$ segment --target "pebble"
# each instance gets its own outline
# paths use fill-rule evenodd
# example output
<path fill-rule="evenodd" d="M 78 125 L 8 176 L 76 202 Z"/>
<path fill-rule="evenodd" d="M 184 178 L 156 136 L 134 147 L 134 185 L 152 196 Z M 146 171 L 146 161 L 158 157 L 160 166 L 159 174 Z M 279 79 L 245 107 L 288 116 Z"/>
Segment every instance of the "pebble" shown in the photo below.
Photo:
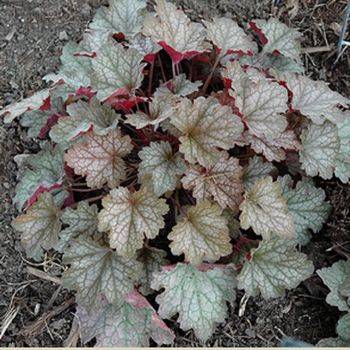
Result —
<path fill-rule="evenodd" d="M 59 40 L 62 41 L 67 41 L 69 39 L 68 35 L 66 31 L 61 31 L 59 34 Z"/>

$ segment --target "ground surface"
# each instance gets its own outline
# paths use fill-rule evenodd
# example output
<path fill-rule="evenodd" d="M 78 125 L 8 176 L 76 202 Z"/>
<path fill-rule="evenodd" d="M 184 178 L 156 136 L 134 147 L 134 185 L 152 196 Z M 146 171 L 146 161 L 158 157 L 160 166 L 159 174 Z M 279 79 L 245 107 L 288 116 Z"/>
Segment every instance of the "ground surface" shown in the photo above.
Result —
<path fill-rule="evenodd" d="M 0 342 L 0 346 L 63 346 L 67 340 L 72 323 L 74 310 L 70 294 L 53 283 L 27 273 L 26 269 L 31 265 L 26 261 L 16 235 L 10 227 L 11 220 L 16 213 L 11 203 L 16 182 L 16 166 L 12 158 L 17 154 L 34 152 L 37 146 L 29 140 L 18 125 L 5 126 L 0 122 L 0 315 L 0 326 L 7 322 L 7 330 Z M 0 106 L 10 103 L 43 87 L 41 77 L 57 68 L 61 49 L 67 39 L 78 40 L 96 8 L 105 0 L 0 0 Z M 293 336 L 315 344 L 320 338 L 334 336 L 334 325 L 339 315 L 335 309 L 328 306 L 324 300 L 326 291 L 316 276 L 282 298 L 267 302 L 257 298 L 249 300 L 243 317 L 238 317 L 237 308 L 231 311 L 227 323 L 220 327 L 207 345 L 220 346 L 277 346 L 283 335 Z M 346 1 L 338 0 L 288 0 L 279 2 L 291 5 L 289 12 L 273 7 L 271 0 L 178 0 L 192 18 L 206 18 L 218 15 L 233 17 L 242 23 L 253 17 L 269 17 L 272 13 L 291 25 L 298 26 L 305 36 L 303 46 L 307 48 L 329 46 L 324 51 L 304 54 L 308 71 L 314 78 L 327 80 L 338 91 L 350 96 L 349 72 L 350 60 L 346 54 L 334 67 L 335 49 L 330 46 L 337 44 L 340 17 Z M 350 199 L 350 188 L 335 181 L 319 181 L 319 185 L 325 188 L 334 210 L 324 229 L 306 249 L 317 268 L 328 265 L 343 255 L 350 254 L 350 247 L 345 244 L 349 241 L 350 224 L 348 204 Z M 46 258 L 44 264 L 34 267 L 54 275 L 62 273 L 58 258 L 51 256 Z M 198 346 L 191 332 L 185 334 L 178 330 L 177 346 Z"/>

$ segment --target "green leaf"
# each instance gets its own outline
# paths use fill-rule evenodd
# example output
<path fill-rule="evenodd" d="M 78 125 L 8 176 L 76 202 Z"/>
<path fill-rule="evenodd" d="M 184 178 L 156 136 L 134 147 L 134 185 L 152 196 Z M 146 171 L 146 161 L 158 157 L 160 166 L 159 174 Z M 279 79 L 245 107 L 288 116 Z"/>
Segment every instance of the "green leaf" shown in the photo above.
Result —
<path fill-rule="evenodd" d="M 244 289 L 249 296 L 257 296 L 260 292 L 264 299 L 275 298 L 283 295 L 286 289 L 291 289 L 295 288 L 303 281 L 310 277 L 314 270 L 312 262 L 308 260 L 306 255 L 295 250 L 295 241 L 274 238 L 269 240 L 263 239 L 257 249 L 253 249 L 250 254 L 251 258 L 245 262 L 242 270 L 238 276 L 238 288 Z"/>
<path fill-rule="evenodd" d="M 40 188 L 50 189 L 53 185 L 61 185 L 64 174 L 64 163 L 62 151 L 59 148 L 51 149 L 47 144 L 39 153 L 30 155 L 24 164 L 26 170 L 16 188 L 16 194 L 12 201 L 17 205 L 18 209 L 22 209 L 24 205 L 36 192 Z M 55 191 L 60 192 L 61 188 Z"/>
<path fill-rule="evenodd" d="M 185 260 L 193 264 L 197 265 L 204 261 L 214 262 L 223 256 L 230 254 L 232 250 L 227 222 L 226 218 L 222 216 L 222 209 L 217 205 L 205 200 L 187 208 L 187 212 L 179 219 L 167 238 L 172 241 L 169 246 L 174 255 L 185 254 Z"/>
<path fill-rule="evenodd" d="M 180 150 L 184 155 L 186 160 L 191 163 L 199 162 L 203 167 L 212 165 L 219 154 L 217 147 L 227 150 L 233 147 L 243 131 L 243 125 L 239 118 L 233 114 L 229 107 L 221 105 L 218 100 L 212 97 L 206 98 L 200 97 L 191 102 L 188 98 L 183 98 L 179 104 L 176 111 L 171 117 L 170 122 L 181 132 L 180 141 Z"/>
<path fill-rule="evenodd" d="M 152 247 L 145 247 L 139 251 L 137 260 L 141 262 L 143 266 L 142 274 L 140 280 L 140 284 L 139 291 L 144 295 L 148 295 L 154 292 L 151 287 L 151 282 L 152 274 L 160 271 L 162 266 L 165 266 L 169 264 L 169 262 L 166 258 L 167 253 L 163 250 Z"/>
<path fill-rule="evenodd" d="M 186 169 L 185 163 L 181 156 L 178 152 L 173 153 L 172 148 L 169 142 L 165 142 L 152 142 L 148 147 L 144 147 L 138 154 L 141 160 L 139 167 L 139 178 L 142 182 L 143 177 L 148 175 L 151 177 L 155 195 L 160 196 L 164 194 L 165 192 L 174 190 L 179 179 Z"/>
<path fill-rule="evenodd" d="M 200 24 L 191 22 L 191 21 L 182 10 L 177 9 L 175 5 L 164 0 L 157 0 L 156 5 L 156 15 L 148 13 L 144 22 L 142 33 L 147 36 L 149 36 L 158 43 L 163 42 L 179 53 L 194 52 L 205 51 L 204 39 L 205 41 L 205 32 L 204 27 Z"/>
<path fill-rule="evenodd" d="M 142 248 L 145 236 L 151 239 L 156 237 L 165 224 L 163 216 L 167 213 L 169 209 L 164 199 L 160 199 L 146 186 L 135 192 L 130 192 L 127 188 L 119 187 L 111 190 L 110 194 L 102 199 L 102 204 L 103 208 L 99 214 L 99 221 L 98 226 L 100 231 L 104 232 L 109 230 L 110 246 L 116 249 L 116 252 L 122 256 L 131 257 L 135 255 L 137 249 Z"/>
<path fill-rule="evenodd" d="M 235 104 L 243 116 L 242 118 L 247 126 L 250 133 L 260 138 L 265 138 L 272 141 L 280 136 L 285 130 L 288 124 L 286 118 L 283 114 L 288 110 L 288 94 L 286 89 L 275 82 L 271 81 L 266 78 L 253 68 L 242 75 L 242 72 L 239 73 L 239 84 L 234 78 L 232 81 L 232 90 L 228 92 L 235 98 Z M 227 70 L 234 69 L 233 76 L 238 67 L 238 63 L 227 64 Z M 230 71 L 225 73 L 231 75 Z"/>
<path fill-rule="evenodd" d="M 339 153 L 337 156 L 336 162 L 335 175 L 344 183 L 348 183 L 350 178 L 350 116 L 348 116 L 343 121 L 337 124 L 338 134 L 340 140 L 340 144 Z"/>
<path fill-rule="evenodd" d="M 238 52 L 250 53 L 256 51 L 257 45 L 244 31 L 236 22 L 229 18 L 221 17 L 223 18 L 214 18 L 212 22 L 204 21 L 204 23 L 207 28 L 207 37 L 216 47 L 220 49 L 220 55 L 223 56 L 232 51 Z"/>
<path fill-rule="evenodd" d="M 265 238 L 269 238 L 277 235 L 286 238 L 291 238 L 295 237 L 295 228 L 292 216 L 288 208 L 286 199 L 283 197 L 280 183 L 277 180 L 275 183 L 269 175 L 256 181 L 252 188 L 244 195 L 245 199 L 240 206 L 241 211 L 240 218 L 241 227 L 246 230 L 251 227 L 257 235 L 261 235 Z"/>
<path fill-rule="evenodd" d="M 12 225 L 14 229 L 22 233 L 21 240 L 28 256 L 38 261 L 42 258 L 43 250 L 47 250 L 52 248 L 57 244 L 58 238 L 58 234 L 61 228 L 59 209 L 56 207 L 53 196 L 50 193 L 46 192 L 40 195 L 36 203 L 32 205 L 26 214 L 19 216 L 13 220 Z"/>
<path fill-rule="evenodd" d="M 317 271 L 317 273 L 320 277 L 326 286 L 330 289 L 330 293 L 327 295 L 326 300 L 329 305 L 336 306 L 341 311 L 350 311 L 350 295 L 342 295 L 341 291 L 344 284 L 350 275 L 350 261 L 344 261 L 342 260 L 335 263 L 330 267 L 323 268 Z"/>
<path fill-rule="evenodd" d="M 141 274 L 142 266 L 139 262 L 121 257 L 116 252 L 109 248 L 103 247 L 87 238 L 73 241 L 70 247 L 65 253 L 63 259 L 64 264 L 70 265 L 69 269 L 64 273 L 62 278 L 63 286 L 71 290 L 75 290 L 78 303 L 90 310 L 99 305 L 99 298 L 102 292 L 109 302 L 119 306 L 123 303 L 123 298 L 127 296 L 134 288 L 134 284 L 139 278 Z"/>
<path fill-rule="evenodd" d="M 289 27 L 275 18 L 270 18 L 268 21 L 264 20 L 254 20 L 253 23 L 260 29 L 262 33 L 266 38 L 267 42 L 263 47 L 263 52 L 268 53 L 274 53 L 277 51 L 283 55 L 292 59 L 296 61 L 300 60 L 299 56 L 300 54 L 300 45 L 298 39 L 302 38 L 302 34 L 295 29 Z"/>
<path fill-rule="evenodd" d="M 256 155 L 249 159 L 249 163 L 245 169 L 244 167 L 243 179 L 244 185 L 246 190 L 247 190 L 251 189 L 255 182 L 260 179 L 273 173 L 277 172 L 277 170 L 274 165 L 268 162 L 264 162 L 262 157 Z"/>
<path fill-rule="evenodd" d="M 46 126 L 49 119 L 53 114 L 50 110 L 48 111 L 34 110 L 32 111 L 26 112 L 21 116 L 20 121 L 21 126 L 28 128 L 27 133 L 30 138 L 37 138 L 40 133 L 42 129 L 42 128 Z"/>
<path fill-rule="evenodd" d="M 320 175 L 323 179 L 330 179 L 333 175 L 336 160 L 339 149 L 339 139 L 336 126 L 329 122 L 326 122 L 322 125 L 310 124 L 308 128 L 304 130 L 301 135 L 302 146 L 303 146 L 299 154 L 300 156 L 301 168 L 305 170 L 307 175 L 312 176 Z"/>
<path fill-rule="evenodd" d="M 243 188 L 242 177 L 243 169 L 239 164 L 239 160 L 229 156 L 228 152 L 222 151 L 213 165 L 205 169 L 199 166 L 195 165 L 188 167 L 185 175 L 181 180 L 185 189 L 193 189 L 193 196 L 199 201 L 212 198 L 219 204 L 222 209 L 228 207 L 234 211 L 237 211 L 238 207 L 242 200 Z"/>
<path fill-rule="evenodd" d="M 291 104 L 293 109 L 300 112 L 311 120 L 314 124 L 322 125 L 328 117 L 329 113 L 331 115 L 335 107 L 339 104 L 345 106 L 350 103 L 350 100 L 346 98 L 334 91 L 332 91 L 326 83 L 322 81 L 314 81 L 306 76 L 293 74 L 286 74 L 282 80 L 286 81 L 288 88 L 292 93 L 293 96 Z"/>
<path fill-rule="evenodd" d="M 87 87 L 91 85 L 92 63 L 92 58 L 80 55 L 75 54 L 82 51 L 80 47 L 77 43 L 73 42 L 68 42 L 64 47 L 62 51 L 61 60 L 61 66 L 59 69 L 57 74 L 47 74 L 44 78 L 47 82 L 51 81 L 55 83 L 62 80 L 67 84 L 72 87 L 76 89 L 83 87 Z"/>
<path fill-rule="evenodd" d="M 120 129 L 112 129 L 105 135 L 100 136 L 91 132 L 86 135 L 83 142 L 75 144 L 71 147 L 65 155 L 65 160 L 70 167 L 73 168 L 75 173 L 86 177 L 87 186 L 91 188 L 101 188 L 106 182 L 110 188 L 120 185 L 118 184 L 126 178 L 125 167 L 125 163 L 122 158 L 129 154 L 133 147 L 131 143 L 131 139 L 128 135 L 122 136 Z"/>
<path fill-rule="evenodd" d="M 89 26 L 90 29 L 98 31 L 106 31 L 112 34 L 122 33 L 127 37 L 131 37 L 140 32 L 144 17 L 144 11 L 146 7 L 146 2 L 142 0 L 109 0 L 109 7 L 102 6 L 98 10 Z"/>
<path fill-rule="evenodd" d="M 164 269 L 160 272 L 154 274 L 152 285 L 153 289 L 157 290 L 164 288 L 164 292 L 157 296 L 156 301 L 160 306 L 158 310 L 160 317 L 169 319 L 178 313 L 179 315 L 178 319 L 181 329 L 186 331 L 192 328 L 199 339 L 204 342 L 211 336 L 215 328 L 215 323 L 224 322 L 227 312 L 226 301 L 233 303 L 235 299 L 235 287 L 236 285 L 235 272 L 231 266 L 217 267 L 214 265 L 206 265 L 200 270 L 189 264 L 183 264 L 179 263 L 172 269 Z"/>
<path fill-rule="evenodd" d="M 111 129 L 115 129 L 119 121 L 120 117 L 110 106 L 101 104 L 96 98 L 92 98 L 90 102 L 80 101 L 67 106 L 67 110 L 68 116 L 59 118 L 57 124 L 53 126 L 50 132 L 50 137 L 55 143 L 62 144 L 70 142 L 93 128 L 94 134 L 101 136 L 107 134 Z"/>
<path fill-rule="evenodd" d="M 76 317 L 80 320 L 82 342 L 86 344 L 96 336 L 96 346 L 103 347 L 145 347 L 150 346 L 149 338 L 152 337 L 155 342 L 159 345 L 172 343 L 174 339 L 174 334 L 159 317 L 155 311 L 144 297 L 135 291 L 127 295 L 126 302 L 121 302 L 121 305 L 107 304 L 105 305 L 102 301 L 102 306 L 98 310 L 88 313 L 86 309 L 79 306 L 76 313 Z"/>
<path fill-rule="evenodd" d="M 69 208 L 65 208 L 61 215 L 61 221 L 69 227 L 60 232 L 59 236 L 60 238 L 58 243 L 55 248 L 57 250 L 63 253 L 68 246 L 71 240 L 77 237 L 81 234 L 85 234 L 89 236 L 96 236 L 97 228 L 97 219 L 98 209 L 95 204 L 89 206 L 88 202 L 80 201 L 76 209 Z"/>
<path fill-rule="evenodd" d="M 319 232 L 326 221 L 331 210 L 331 205 L 324 200 L 326 196 L 324 190 L 320 188 L 316 188 L 311 181 L 303 180 L 305 181 L 299 181 L 293 190 L 293 182 L 290 176 L 287 175 L 279 179 L 281 183 L 283 195 L 287 200 L 288 208 L 293 217 L 296 231 L 296 239 L 299 244 L 306 245 L 310 240 L 311 236 L 308 230 L 311 230 L 315 233 Z"/>
<path fill-rule="evenodd" d="M 350 313 L 348 313 L 345 315 L 338 321 L 336 329 L 339 336 L 342 340 L 349 341 L 350 344 Z"/>
<path fill-rule="evenodd" d="M 146 64 L 140 64 L 144 57 L 134 48 L 125 49 L 122 44 L 113 44 L 112 42 L 108 42 L 107 44 L 101 47 L 96 58 L 92 59 L 92 67 L 93 71 L 91 75 L 91 85 L 93 89 L 97 91 L 97 98 L 102 101 L 109 97 L 120 89 L 125 90 L 130 93 L 140 87 L 143 77 L 142 71 Z"/>

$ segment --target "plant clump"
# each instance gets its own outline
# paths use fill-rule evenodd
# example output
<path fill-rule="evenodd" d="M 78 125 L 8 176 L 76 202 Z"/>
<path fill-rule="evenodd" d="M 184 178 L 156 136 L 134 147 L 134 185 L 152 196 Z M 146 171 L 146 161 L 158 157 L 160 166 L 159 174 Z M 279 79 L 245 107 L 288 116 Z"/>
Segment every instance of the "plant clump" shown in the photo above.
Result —
<path fill-rule="evenodd" d="M 23 159 L 14 202 L 22 214 L 12 221 L 14 228 L 22 234 L 22 245 L 30 258 L 40 262 L 45 251 L 54 250 L 62 253 L 62 261 L 67 267 L 62 277 L 63 287 L 76 292 L 77 310 L 83 344 L 95 339 L 97 346 L 149 346 L 151 337 L 158 345 L 173 343 L 174 333 L 165 322 L 173 317 L 184 331 L 192 329 L 199 340 L 205 342 L 227 316 L 229 303 L 233 308 L 237 289 L 243 289 L 248 297 L 277 298 L 314 274 L 314 264 L 296 247 L 306 245 L 321 229 L 331 210 L 324 191 L 313 183 L 312 176 L 330 180 L 334 175 L 346 184 L 350 177 L 350 129 L 349 100 L 332 90 L 323 81 L 314 81 L 305 75 L 300 56 L 300 33 L 275 19 L 252 20 L 245 29 L 229 18 L 217 18 L 199 23 L 191 21 L 184 12 L 164 0 L 156 0 L 155 12 L 147 12 L 145 0 L 111 0 L 109 6 L 100 8 L 79 44 L 70 42 L 64 47 L 58 71 L 45 77 L 49 87 L 18 103 L 4 108 L 0 113 L 8 123 L 18 118 L 30 137 L 40 141 L 42 150 Z M 317 272 L 330 290 L 327 301 L 345 313 L 337 325 L 338 338 L 326 339 L 322 344 L 349 345 L 350 263 L 342 260 Z"/>

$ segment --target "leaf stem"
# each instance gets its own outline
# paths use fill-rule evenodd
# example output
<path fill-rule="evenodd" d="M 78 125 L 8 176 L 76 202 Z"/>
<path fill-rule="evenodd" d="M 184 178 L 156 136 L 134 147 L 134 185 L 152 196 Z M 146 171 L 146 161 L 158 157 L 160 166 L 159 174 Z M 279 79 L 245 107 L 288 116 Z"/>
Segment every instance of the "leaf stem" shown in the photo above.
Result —
<path fill-rule="evenodd" d="M 207 78 L 201 91 L 199 95 L 200 96 L 206 95 L 205 94 L 206 92 L 214 74 L 215 70 L 217 67 L 220 61 L 220 55 L 218 55 L 216 59 L 211 72 Z"/>
<path fill-rule="evenodd" d="M 152 87 L 153 76 L 154 72 L 154 67 L 155 65 L 154 60 L 151 64 L 150 72 L 149 77 L 148 93 L 148 97 L 151 97 Z"/>

